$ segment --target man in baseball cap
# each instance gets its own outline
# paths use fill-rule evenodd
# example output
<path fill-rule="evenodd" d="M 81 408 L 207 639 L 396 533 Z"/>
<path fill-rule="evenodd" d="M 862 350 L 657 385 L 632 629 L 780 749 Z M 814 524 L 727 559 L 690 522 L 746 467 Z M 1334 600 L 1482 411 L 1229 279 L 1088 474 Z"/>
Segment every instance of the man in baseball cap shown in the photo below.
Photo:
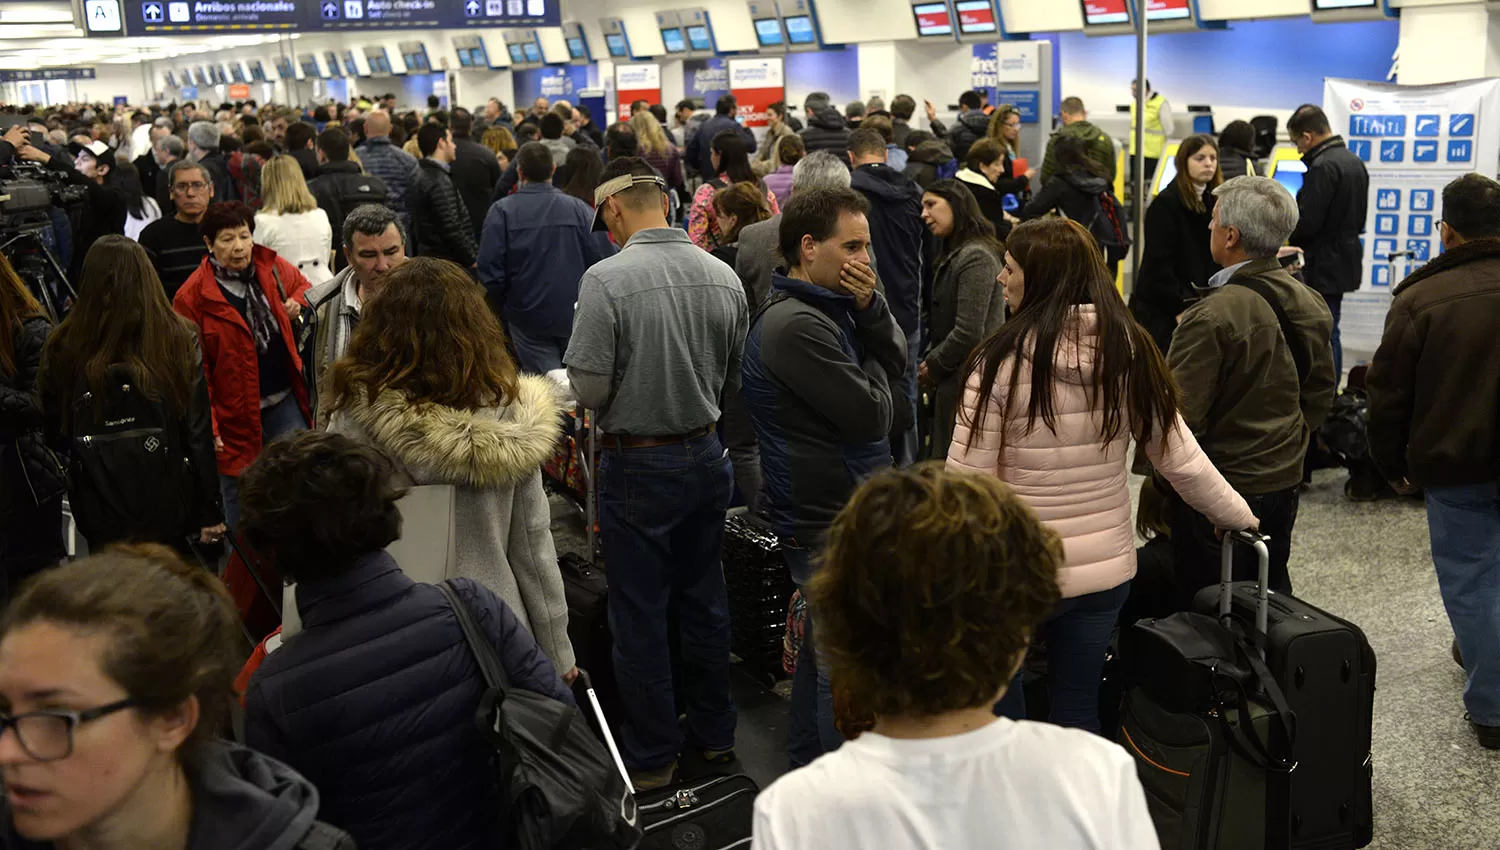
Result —
<path fill-rule="evenodd" d="M 607 229 L 621 251 L 591 266 L 582 276 L 571 338 L 564 360 L 577 401 L 597 412 L 603 450 L 598 495 L 602 542 L 610 567 L 609 615 L 616 638 L 614 661 L 624 706 L 620 750 L 637 791 L 668 785 L 683 752 L 722 766 L 734 760 L 735 711 L 729 693 L 729 630 L 721 556 L 724 520 L 733 487 L 732 464 L 716 431 L 724 393 L 737 391 L 749 317 L 743 288 L 732 268 L 692 243 L 683 229 L 670 227 L 664 181 L 644 159 L 626 156 L 610 160 L 595 196 L 595 230 Z M 684 647 L 676 680 L 692 684 L 683 695 L 686 722 L 679 725 L 666 624 L 669 597 L 678 613 Z"/>

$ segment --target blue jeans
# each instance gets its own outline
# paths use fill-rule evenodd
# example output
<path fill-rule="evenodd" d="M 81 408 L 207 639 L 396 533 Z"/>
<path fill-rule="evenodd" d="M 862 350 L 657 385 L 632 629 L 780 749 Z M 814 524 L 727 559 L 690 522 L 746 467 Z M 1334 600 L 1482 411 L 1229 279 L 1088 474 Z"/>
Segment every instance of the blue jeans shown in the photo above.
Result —
<path fill-rule="evenodd" d="M 1341 384 L 1343 376 L 1342 371 L 1342 352 L 1340 328 L 1341 308 L 1343 293 L 1330 294 L 1326 293 L 1320 293 L 1328 306 L 1333 320 L 1331 342 L 1334 361 L 1335 377 L 1335 390 Z"/>
<path fill-rule="evenodd" d="M 1500 485 L 1493 482 L 1461 487 L 1430 487 L 1425 491 L 1432 551 L 1440 592 L 1469 675 L 1463 699 L 1473 722 L 1487 726 L 1500 726 Z"/>
<path fill-rule="evenodd" d="M 787 748 L 790 769 L 802 768 L 824 754 L 836 750 L 844 741 L 834 722 L 832 690 L 826 665 L 819 664 L 816 654 L 813 617 L 809 607 L 804 636 L 793 680 L 789 711 Z M 787 548 L 783 551 L 793 577 L 801 585 L 810 577 L 812 552 L 805 549 Z"/>
<path fill-rule="evenodd" d="M 1128 582 L 1111 589 L 1062 600 L 1040 628 L 1046 642 L 1051 724 L 1082 729 L 1098 734 L 1101 730 L 1098 697 L 1108 645 L 1120 611 L 1128 596 L 1129 586 Z"/>
<path fill-rule="evenodd" d="M 730 695 L 730 620 L 721 556 L 725 517 L 732 489 L 732 466 L 716 433 L 683 442 L 652 448 L 606 449 L 600 461 L 599 520 L 609 580 L 608 611 L 614 642 L 613 658 L 625 711 L 619 743 L 624 761 L 634 771 L 656 770 L 671 764 L 686 744 L 702 749 L 721 750 L 733 748 L 736 714 Z M 687 718 L 685 733 L 678 723 L 667 624 L 669 601 L 678 608 L 681 674 Z"/>
<path fill-rule="evenodd" d="M 529 335 L 512 323 L 506 330 L 516 351 L 518 364 L 522 372 L 533 374 L 543 374 L 563 368 L 563 360 L 570 338 Z"/>
<path fill-rule="evenodd" d="M 261 410 L 262 440 L 263 447 L 279 437 L 292 432 L 307 429 L 308 424 L 302 413 L 294 393 L 289 394 L 276 404 Z M 238 477 L 220 474 L 219 478 L 226 522 L 232 528 L 237 527 L 239 516 L 238 493 Z"/>

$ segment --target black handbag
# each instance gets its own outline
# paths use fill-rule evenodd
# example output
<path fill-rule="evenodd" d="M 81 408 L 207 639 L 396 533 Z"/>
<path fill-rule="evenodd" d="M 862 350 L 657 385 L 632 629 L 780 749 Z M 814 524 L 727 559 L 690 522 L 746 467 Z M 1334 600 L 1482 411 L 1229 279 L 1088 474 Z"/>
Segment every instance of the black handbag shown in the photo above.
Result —
<path fill-rule="evenodd" d="M 545 695 L 510 686 L 503 666 L 473 614 L 449 582 L 437 585 L 450 603 L 487 685 L 477 710 L 476 723 L 482 736 L 495 749 L 501 830 L 505 845 L 528 850 L 555 848 L 598 850 L 635 848 L 641 839 L 638 808 L 615 761 L 576 709 Z"/>
<path fill-rule="evenodd" d="M 317 313 L 305 299 L 296 318 L 290 320 L 292 331 L 294 347 L 302 361 L 302 374 L 311 405 L 315 409 L 317 367 L 315 361 L 315 348 L 317 333 Z M 272 273 L 283 310 L 288 297 L 278 270 L 273 263 Z"/>

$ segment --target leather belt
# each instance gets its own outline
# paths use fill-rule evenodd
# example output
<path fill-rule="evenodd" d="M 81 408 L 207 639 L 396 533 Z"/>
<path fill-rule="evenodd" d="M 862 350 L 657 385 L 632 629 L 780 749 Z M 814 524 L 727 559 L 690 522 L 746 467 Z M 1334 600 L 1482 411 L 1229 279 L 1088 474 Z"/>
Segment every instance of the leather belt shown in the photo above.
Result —
<path fill-rule="evenodd" d="M 603 448 L 616 449 L 648 448 L 666 446 L 684 442 L 711 434 L 715 431 L 716 425 L 711 424 L 690 433 L 678 435 L 649 436 L 615 435 L 605 434 L 600 437 Z"/>

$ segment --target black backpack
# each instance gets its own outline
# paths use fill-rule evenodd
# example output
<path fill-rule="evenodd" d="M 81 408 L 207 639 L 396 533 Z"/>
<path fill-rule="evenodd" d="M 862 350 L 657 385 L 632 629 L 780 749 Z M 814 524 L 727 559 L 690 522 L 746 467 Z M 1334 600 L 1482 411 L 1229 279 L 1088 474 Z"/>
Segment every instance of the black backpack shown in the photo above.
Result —
<path fill-rule="evenodd" d="M 165 542 L 178 539 L 188 530 L 194 493 L 193 477 L 175 418 L 169 415 L 165 400 L 152 398 L 138 388 L 131 368 L 117 364 L 106 369 L 105 384 L 99 395 L 87 390 L 73 402 L 67 485 L 70 506 L 79 530 L 93 545 L 129 539 Z"/>
<path fill-rule="evenodd" d="M 1118 202 L 1110 191 L 1107 189 L 1095 197 L 1098 209 L 1088 225 L 1089 232 L 1094 236 L 1109 261 L 1116 262 L 1124 258 L 1129 251 L 1132 242 Z"/>

